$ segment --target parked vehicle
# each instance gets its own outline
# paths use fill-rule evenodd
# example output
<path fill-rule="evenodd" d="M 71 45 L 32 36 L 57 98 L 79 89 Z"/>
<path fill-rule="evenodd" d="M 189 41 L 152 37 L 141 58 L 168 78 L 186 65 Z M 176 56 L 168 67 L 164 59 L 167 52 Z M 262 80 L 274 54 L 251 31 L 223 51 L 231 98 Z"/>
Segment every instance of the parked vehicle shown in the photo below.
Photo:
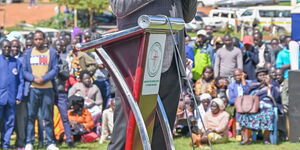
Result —
<path fill-rule="evenodd" d="M 185 26 L 186 30 L 191 31 L 196 31 L 202 29 L 204 24 L 203 25 L 203 21 L 202 17 L 207 17 L 207 13 L 206 15 L 205 13 L 201 11 L 197 11 L 195 17 L 190 23 L 186 23 Z"/>
<path fill-rule="evenodd" d="M 212 10 L 211 10 L 208 17 L 204 17 L 202 18 L 204 23 L 204 25 L 210 25 L 214 27 L 216 29 L 221 29 L 227 27 L 225 26 L 230 26 L 232 27 L 236 25 L 237 17 L 238 19 L 238 13 L 239 15 L 237 8 L 236 10 L 226 9 L 214 9 Z"/>
<path fill-rule="evenodd" d="M 220 1 L 221 0 L 198 0 L 197 2 L 199 7 L 205 7 L 210 6 L 208 7 L 215 6 L 216 6 L 216 2 Z"/>
<path fill-rule="evenodd" d="M 239 19 L 242 22 L 246 23 L 253 24 L 254 21 L 258 22 L 260 26 L 265 27 L 269 27 L 272 25 L 278 26 L 277 27 L 278 32 L 283 32 L 288 31 L 286 32 L 291 32 L 291 11 L 292 7 L 290 6 L 259 6 L 257 7 L 250 7 L 245 10 L 241 15 Z"/>
<path fill-rule="evenodd" d="M 279 0 L 223 0 L 216 2 L 216 5 L 219 6 L 231 7 L 244 6 L 254 6 L 265 5 L 269 5 L 278 4 L 279 2 Z"/>

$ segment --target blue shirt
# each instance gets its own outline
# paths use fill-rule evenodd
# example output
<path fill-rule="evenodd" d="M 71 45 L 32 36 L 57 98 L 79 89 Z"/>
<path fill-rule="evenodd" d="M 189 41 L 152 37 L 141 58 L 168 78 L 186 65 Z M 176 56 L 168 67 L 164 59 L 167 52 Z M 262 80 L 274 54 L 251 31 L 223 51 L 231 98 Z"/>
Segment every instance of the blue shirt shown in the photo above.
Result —
<path fill-rule="evenodd" d="M 284 48 L 278 53 L 276 61 L 276 68 L 280 68 L 284 65 L 286 65 L 290 64 L 290 52 L 287 48 L 286 46 L 285 48 Z M 288 79 L 288 70 L 290 69 L 285 69 L 284 72 L 284 78 L 287 79 Z"/>
<path fill-rule="evenodd" d="M 22 100 L 23 98 L 23 91 L 24 83 L 22 67 L 22 63 L 18 60 L 12 57 L 5 57 L 4 55 L 0 55 L 0 101 L 0 105 L 6 105 L 8 104 L 13 106 L 16 102 L 16 100 Z"/>

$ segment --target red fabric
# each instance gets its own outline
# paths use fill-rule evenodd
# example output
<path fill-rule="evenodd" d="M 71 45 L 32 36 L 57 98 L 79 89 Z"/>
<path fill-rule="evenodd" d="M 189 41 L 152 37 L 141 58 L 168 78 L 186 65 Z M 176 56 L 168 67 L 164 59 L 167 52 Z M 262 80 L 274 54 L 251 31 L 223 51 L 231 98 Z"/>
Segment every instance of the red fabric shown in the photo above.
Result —
<path fill-rule="evenodd" d="M 91 142 L 95 142 L 93 141 L 97 140 L 98 136 L 97 133 L 93 132 L 92 132 L 85 134 L 81 136 L 81 142 L 86 143 Z"/>
<path fill-rule="evenodd" d="M 243 44 L 245 45 L 249 44 L 247 45 L 253 45 L 253 37 L 248 35 L 249 36 L 244 36 L 243 40 Z"/>

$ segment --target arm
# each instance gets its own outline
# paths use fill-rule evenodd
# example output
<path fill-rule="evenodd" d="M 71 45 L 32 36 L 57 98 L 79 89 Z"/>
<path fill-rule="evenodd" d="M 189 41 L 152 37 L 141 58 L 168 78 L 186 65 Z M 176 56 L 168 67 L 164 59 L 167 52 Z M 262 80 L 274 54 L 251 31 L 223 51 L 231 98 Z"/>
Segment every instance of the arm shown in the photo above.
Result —
<path fill-rule="evenodd" d="M 116 16 L 120 18 L 126 17 L 126 16 L 131 14 L 146 6 L 148 4 L 154 1 L 155 0 L 110 0 L 110 4 L 113 11 Z"/>
<path fill-rule="evenodd" d="M 63 61 L 64 62 L 60 65 L 59 66 L 59 71 L 58 75 L 64 80 L 68 80 L 69 76 L 70 76 L 70 72 L 67 62 Z"/>
<path fill-rule="evenodd" d="M 53 52 L 55 51 L 50 49 L 50 59 L 51 63 L 50 63 L 51 65 L 49 71 L 43 76 L 42 77 L 44 83 L 48 82 L 49 81 L 54 79 L 58 72 L 58 61 L 57 57 L 56 52 Z"/>
<path fill-rule="evenodd" d="M 183 17 L 184 21 L 187 23 L 191 21 L 192 21 L 195 16 L 197 8 L 197 0 L 180 0 L 182 1 Z"/>
<path fill-rule="evenodd" d="M 32 72 L 29 72 L 30 62 L 30 58 L 29 56 L 31 52 L 31 50 L 28 50 L 24 55 L 23 61 L 22 64 L 23 64 L 22 66 L 24 79 L 31 82 L 34 80 L 34 76 L 33 76 Z"/>
<path fill-rule="evenodd" d="M 228 95 L 229 100 L 229 104 L 231 104 L 231 105 L 235 103 L 235 100 L 237 96 L 236 95 L 234 91 L 234 85 L 232 84 L 231 83 L 228 87 L 229 93 L 228 92 L 229 97 Z"/>
<path fill-rule="evenodd" d="M 21 62 L 18 61 L 19 78 L 18 92 L 17 95 L 16 100 L 22 100 L 23 98 L 24 83 L 23 72 L 22 66 Z"/>
<path fill-rule="evenodd" d="M 237 68 L 242 69 L 243 69 L 243 59 L 242 52 L 239 48 L 238 50 L 237 59 Z"/>
<path fill-rule="evenodd" d="M 219 65 L 220 67 L 220 57 L 219 52 L 220 54 L 220 48 L 217 52 L 214 66 L 214 74 L 215 78 L 219 76 L 219 71 L 220 73 L 219 67 L 220 69 Z"/>
<path fill-rule="evenodd" d="M 90 113 L 91 112 L 86 111 L 88 110 L 84 108 L 84 114 L 83 114 L 85 119 L 83 123 L 83 124 L 86 130 L 87 129 L 89 131 L 91 131 L 94 127 L 94 122 Z"/>
<path fill-rule="evenodd" d="M 100 89 L 95 85 L 94 86 L 97 90 L 96 89 L 96 94 L 95 99 L 96 97 L 95 104 L 98 105 L 102 105 L 103 101 Z"/>
<path fill-rule="evenodd" d="M 76 89 L 75 86 L 72 86 L 69 91 L 68 94 L 68 98 L 75 94 L 76 93 Z"/>

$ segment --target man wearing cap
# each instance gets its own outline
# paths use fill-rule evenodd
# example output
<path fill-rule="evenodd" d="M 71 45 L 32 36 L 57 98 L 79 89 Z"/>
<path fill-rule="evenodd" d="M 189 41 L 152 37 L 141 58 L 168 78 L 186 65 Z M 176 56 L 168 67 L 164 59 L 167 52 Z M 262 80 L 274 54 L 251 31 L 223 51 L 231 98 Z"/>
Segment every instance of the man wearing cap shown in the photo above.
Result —
<path fill-rule="evenodd" d="M 257 64 L 259 63 L 258 52 L 254 47 L 253 44 L 253 40 L 252 36 L 245 36 L 243 39 L 244 48 L 243 51 L 243 71 L 246 73 L 248 78 L 247 79 L 251 80 L 255 80 L 256 78 L 255 72 Z"/>
<path fill-rule="evenodd" d="M 193 80 L 197 80 L 200 78 L 201 78 L 204 67 L 209 66 L 210 66 L 211 62 L 210 58 L 210 54 L 213 50 L 213 47 L 205 41 L 207 41 L 207 32 L 204 30 L 199 30 L 197 33 L 195 44 L 187 47 L 186 52 L 187 58 L 191 59 L 194 62 L 193 65 L 192 71 L 193 75 Z"/>

